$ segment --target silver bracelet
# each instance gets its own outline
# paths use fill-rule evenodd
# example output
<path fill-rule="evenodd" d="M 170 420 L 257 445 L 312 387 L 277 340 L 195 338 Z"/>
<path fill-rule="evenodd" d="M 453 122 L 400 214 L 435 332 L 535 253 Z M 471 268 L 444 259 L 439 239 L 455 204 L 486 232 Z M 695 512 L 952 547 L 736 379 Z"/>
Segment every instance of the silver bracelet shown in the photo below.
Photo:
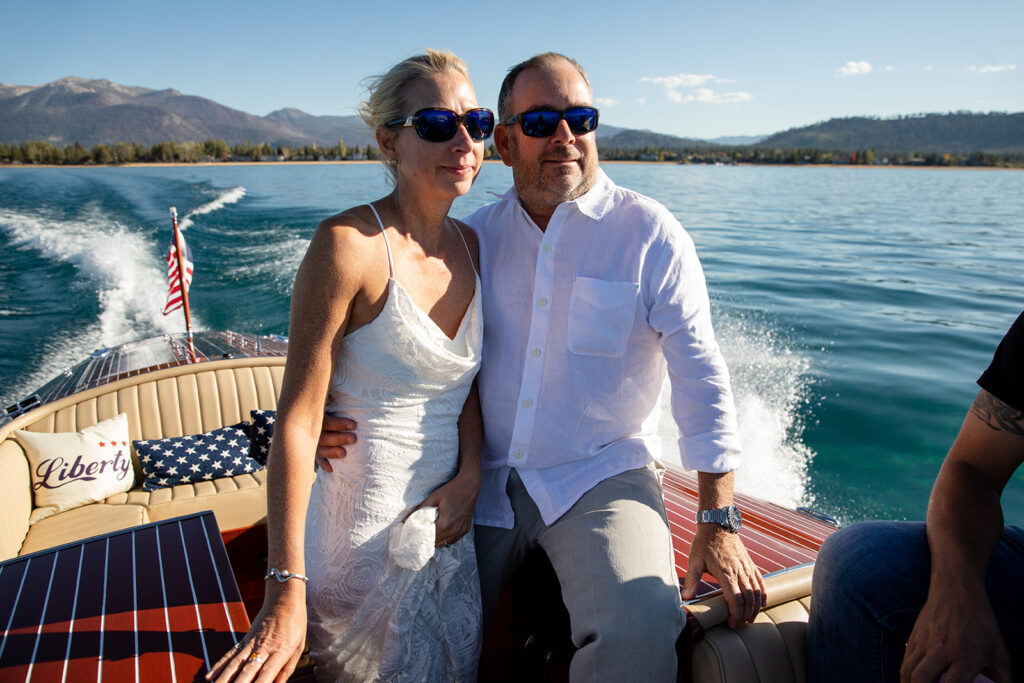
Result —
<path fill-rule="evenodd" d="M 272 578 L 276 579 L 279 583 L 283 583 L 290 579 L 297 579 L 305 583 L 309 583 L 309 577 L 286 570 L 279 570 L 275 567 L 270 569 L 266 575 L 265 580 Z"/>

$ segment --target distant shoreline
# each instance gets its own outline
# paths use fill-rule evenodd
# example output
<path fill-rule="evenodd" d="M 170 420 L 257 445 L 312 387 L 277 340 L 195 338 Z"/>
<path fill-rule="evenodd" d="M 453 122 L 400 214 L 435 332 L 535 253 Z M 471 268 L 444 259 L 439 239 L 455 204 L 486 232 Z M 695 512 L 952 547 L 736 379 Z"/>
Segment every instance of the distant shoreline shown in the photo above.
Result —
<path fill-rule="evenodd" d="M 197 167 L 233 167 L 278 166 L 361 165 L 371 164 L 377 165 L 382 162 L 375 160 L 329 160 L 307 161 L 273 161 L 186 162 L 136 162 L 121 164 L 30 164 L 0 163 L 0 169 L 14 168 L 37 169 L 104 168 L 148 168 Z M 773 168 L 807 168 L 880 170 L 885 169 L 912 169 L 945 171 L 956 170 L 979 171 L 1023 171 L 1022 167 L 978 166 L 903 165 L 888 164 L 878 165 L 852 164 L 762 164 L 741 162 L 734 164 L 726 164 L 722 166 L 731 166 Z M 601 165 L 646 165 L 713 166 L 717 164 L 681 164 L 675 161 L 601 160 Z M 483 164 L 502 164 L 499 159 L 484 160 Z"/>

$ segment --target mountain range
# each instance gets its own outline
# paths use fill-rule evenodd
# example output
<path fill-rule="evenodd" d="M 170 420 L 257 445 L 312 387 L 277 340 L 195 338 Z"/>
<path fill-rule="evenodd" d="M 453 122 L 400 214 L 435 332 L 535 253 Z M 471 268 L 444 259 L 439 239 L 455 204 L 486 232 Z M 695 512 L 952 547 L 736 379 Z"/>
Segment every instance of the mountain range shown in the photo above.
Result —
<path fill-rule="evenodd" d="M 39 139 L 61 147 L 79 142 L 86 147 L 132 141 L 148 146 L 165 141 L 202 141 L 219 138 L 230 144 L 263 142 L 298 147 L 309 145 L 335 146 L 341 138 L 348 147 L 374 144 L 372 132 L 358 116 L 316 116 L 290 107 L 262 116 L 252 115 L 197 96 L 186 95 L 174 89 L 157 90 L 71 76 L 40 86 L 0 85 L 0 142 L 15 143 Z M 852 150 L 872 148 L 882 151 L 906 151 L 963 153 L 978 152 L 1024 154 L 1024 113 L 1006 114 L 955 113 L 951 114 L 927 114 L 885 119 L 863 117 L 836 119 L 767 136 L 735 136 L 706 141 L 602 124 L 598 130 L 599 148 L 638 149 L 645 147 L 677 150 L 715 147 L 719 145 Z"/>
<path fill-rule="evenodd" d="M 796 148 L 846 150 L 871 149 L 890 152 L 912 151 L 922 153 L 970 154 L 976 152 L 992 154 L 1024 154 L 1024 113 L 986 113 L 956 112 L 945 114 L 922 114 L 883 119 L 866 117 L 841 118 L 778 133 L 759 142 L 758 146 L 766 148 Z"/>
<path fill-rule="evenodd" d="M 78 142 L 87 147 L 124 141 L 149 146 L 162 141 L 201 141 L 220 138 L 231 144 L 246 142 L 269 142 L 275 144 L 336 145 L 340 136 L 350 145 L 365 145 L 372 141 L 369 131 L 358 116 L 313 116 L 294 109 L 283 109 L 261 117 L 227 107 L 205 98 L 187 95 L 173 89 L 157 90 L 121 85 L 110 81 L 68 77 L 40 86 L 21 86 L 0 84 L 0 141 L 13 142 L 41 140 L 62 146 Z"/>

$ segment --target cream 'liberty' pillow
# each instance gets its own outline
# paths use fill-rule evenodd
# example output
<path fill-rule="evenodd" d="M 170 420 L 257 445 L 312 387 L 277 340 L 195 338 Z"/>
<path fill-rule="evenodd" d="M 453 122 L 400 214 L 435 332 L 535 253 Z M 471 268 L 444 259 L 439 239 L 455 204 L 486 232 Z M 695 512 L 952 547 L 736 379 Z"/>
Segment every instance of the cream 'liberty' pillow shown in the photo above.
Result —
<path fill-rule="evenodd" d="M 134 483 L 134 473 L 131 462 L 127 416 L 123 413 L 73 433 L 40 433 L 17 429 L 14 434 L 26 452 L 32 475 L 35 508 L 30 519 L 30 524 L 63 511 L 105 499 L 110 496 L 131 489 Z"/>

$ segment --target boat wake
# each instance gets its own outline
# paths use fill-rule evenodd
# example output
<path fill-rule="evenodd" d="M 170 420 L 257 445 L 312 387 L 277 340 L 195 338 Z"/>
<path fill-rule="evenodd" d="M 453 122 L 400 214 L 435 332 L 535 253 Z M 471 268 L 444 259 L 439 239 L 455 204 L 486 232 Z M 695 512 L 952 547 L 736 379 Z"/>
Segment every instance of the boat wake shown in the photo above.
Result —
<path fill-rule="evenodd" d="M 814 504 L 808 491 L 808 468 L 815 453 L 801 441 L 811 395 L 812 381 L 808 375 L 810 357 L 791 350 L 761 323 L 720 315 L 716 320 L 716 333 L 730 372 L 743 455 L 741 467 L 736 473 L 735 486 L 737 491 L 757 496 L 788 508 Z M 678 431 L 672 418 L 666 390 L 663 394 L 660 432 L 665 460 L 679 465 Z"/>
<path fill-rule="evenodd" d="M 209 202 L 187 212 L 179 222 L 179 229 L 185 230 L 193 224 L 193 217 L 210 213 L 218 210 L 229 204 L 237 203 L 246 195 L 246 189 L 242 186 L 237 186 L 225 191 L 215 199 Z"/>
<path fill-rule="evenodd" d="M 161 312 L 167 295 L 167 283 L 163 259 L 157 256 L 166 246 L 154 247 L 152 239 L 115 220 L 95 206 L 86 206 L 72 219 L 0 209 L 0 229 L 6 233 L 8 248 L 35 253 L 42 268 L 49 269 L 53 264 L 73 266 L 73 279 L 69 285 L 58 285 L 54 278 L 42 272 L 34 280 L 50 284 L 55 289 L 45 293 L 45 300 L 54 302 L 51 310 L 19 311 L 22 315 L 36 317 L 67 316 L 69 310 L 96 311 L 94 320 L 78 324 L 73 328 L 40 330 L 39 338 L 45 340 L 40 364 L 9 387 L 2 387 L 5 402 L 16 400 L 98 348 L 108 347 L 143 336 L 182 331 L 184 324 L 180 315 L 163 316 Z"/>

